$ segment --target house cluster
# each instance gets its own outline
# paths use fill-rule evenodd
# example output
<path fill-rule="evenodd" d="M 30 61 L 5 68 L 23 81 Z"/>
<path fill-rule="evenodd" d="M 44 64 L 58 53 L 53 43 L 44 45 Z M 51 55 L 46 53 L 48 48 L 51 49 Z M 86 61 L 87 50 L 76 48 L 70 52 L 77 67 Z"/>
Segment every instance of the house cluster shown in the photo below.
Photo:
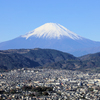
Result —
<path fill-rule="evenodd" d="M 31 68 L 25 69 L 24 68 L 20 69 L 12 70 L 8 72 L 4 72 L 0 73 L 0 100 L 100 100 L 100 73 L 94 73 L 77 71 L 66 70 L 50 69 L 39 69 Z M 50 87 L 52 88 L 50 91 L 48 87 Z M 42 89 L 42 90 L 39 91 L 38 89 Z M 45 89 L 46 87 L 46 90 L 43 90 Z"/>

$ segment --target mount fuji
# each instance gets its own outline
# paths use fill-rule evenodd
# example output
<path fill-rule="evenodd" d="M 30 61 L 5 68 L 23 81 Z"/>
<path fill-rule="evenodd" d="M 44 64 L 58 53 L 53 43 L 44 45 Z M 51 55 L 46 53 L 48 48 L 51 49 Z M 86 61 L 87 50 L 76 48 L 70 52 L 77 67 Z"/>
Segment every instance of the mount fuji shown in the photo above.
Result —
<path fill-rule="evenodd" d="M 81 39 L 81 37 L 74 33 L 70 31 L 66 28 L 59 24 L 53 23 L 47 23 L 43 25 L 38 28 L 37 28 L 34 30 L 23 36 L 21 37 L 25 37 L 27 39 L 31 37 L 32 36 L 34 36 L 40 38 L 56 39 L 60 39 L 65 36 L 74 40 L 77 39 Z"/>
<path fill-rule="evenodd" d="M 7 41 L 0 43 L 0 48 L 1 50 L 14 49 L 30 49 L 37 48 L 54 49 L 69 53 L 73 54 L 75 56 L 81 56 L 86 54 L 91 53 L 99 52 L 100 50 L 100 42 L 96 42 L 85 38 L 78 35 L 73 32 L 72 32 L 63 26 L 59 24 L 53 23 L 47 23 L 43 25 L 24 35 L 18 37 L 12 40 Z"/>

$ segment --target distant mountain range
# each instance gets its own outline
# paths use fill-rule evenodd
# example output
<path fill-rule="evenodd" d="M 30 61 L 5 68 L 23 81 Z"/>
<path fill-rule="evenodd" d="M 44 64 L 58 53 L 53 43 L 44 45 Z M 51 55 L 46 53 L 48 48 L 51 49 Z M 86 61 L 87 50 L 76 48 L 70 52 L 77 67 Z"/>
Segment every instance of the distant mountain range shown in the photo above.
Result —
<path fill-rule="evenodd" d="M 20 49 L 4 50 L 0 50 L 0 70 L 2 71 L 6 71 L 14 69 L 23 68 L 50 68 L 63 69 L 74 70 L 87 71 L 100 72 L 100 52 L 98 53 L 85 55 L 81 57 L 76 57 L 68 53 L 65 53 L 57 50 L 49 49 L 44 49 L 37 48 L 33 49 Z"/>
<path fill-rule="evenodd" d="M 15 39 L 0 43 L 0 50 L 17 49 L 31 49 L 35 48 L 50 49 L 61 50 L 59 51 L 67 52 L 74 55 L 75 56 L 80 56 L 85 55 L 91 53 L 95 53 L 100 51 L 100 42 L 96 42 L 82 37 L 72 32 L 66 28 L 59 24 L 53 23 L 47 23 L 43 25 L 24 35 L 20 36 L 16 38 Z"/>

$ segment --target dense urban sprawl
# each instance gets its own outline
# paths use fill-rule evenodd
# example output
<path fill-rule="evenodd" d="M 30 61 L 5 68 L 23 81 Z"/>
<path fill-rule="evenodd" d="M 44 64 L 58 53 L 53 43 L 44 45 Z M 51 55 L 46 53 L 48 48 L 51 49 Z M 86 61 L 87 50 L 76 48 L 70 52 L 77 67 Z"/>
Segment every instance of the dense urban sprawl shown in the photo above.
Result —
<path fill-rule="evenodd" d="M 0 100 L 100 100 L 100 73 L 91 73 L 87 72 L 85 73 L 78 71 L 65 70 L 51 69 L 35 69 L 33 68 L 29 69 L 25 69 L 24 68 L 20 69 L 12 70 L 8 72 L 4 72 L 0 73 Z"/>

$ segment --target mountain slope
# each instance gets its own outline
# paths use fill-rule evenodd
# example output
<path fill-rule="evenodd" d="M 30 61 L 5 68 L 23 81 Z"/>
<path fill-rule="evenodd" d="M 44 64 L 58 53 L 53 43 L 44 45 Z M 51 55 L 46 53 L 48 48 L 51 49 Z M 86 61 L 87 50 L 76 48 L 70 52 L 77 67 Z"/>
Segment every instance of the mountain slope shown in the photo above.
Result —
<path fill-rule="evenodd" d="M 100 67 L 100 52 L 99 53 L 95 53 L 95 54 L 88 54 L 88 55 L 84 55 L 85 56 L 79 57 L 81 61 L 85 62 L 85 66 L 83 66 L 88 68 L 94 68 L 94 69 L 97 69 L 98 67 Z M 100 68 L 99 69 L 100 69 Z"/>
<path fill-rule="evenodd" d="M 91 54 L 80 57 L 76 57 L 70 54 L 55 50 L 51 49 L 44 49 L 36 48 L 34 49 L 20 49 L 4 50 L 0 50 L 0 71 L 4 70 L 8 70 L 22 68 L 34 68 L 32 67 L 39 68 L 52 68 L 61 69 L 76 70 L 87 71 L 100 72 L 100 52 L 95 54 Z"/>
<path fill-rule="evenodd" d="M 100 72 L 100 52 L 98 53 L 85 55 L 81 57 L 79 57 L 76 59 L 72 59 L 64 60 L 52 63 L 42 66 L 45 68 L 52 68 L 61 69 L 76 70 L 83 71 L 87 72 L 85 71 L 92 72 Z"/>
<path fill-rule="evenodd" d="M 15 53 L 6 54 L 0 53 L 0 69 L 4 69 L 8 70 L 21 68 L 25 67 L 23 68 L 29 67 L 30 68 L 34 67 L 39 66 L 38 62 L 33 61 L 19 54 Z"/>
<path fill-rule="evenodd" d="M 61 52 L 61 51 L 54 50 L 48 49 L 40 49 L 36 48 L 38 49 L 23 49 L 7 50 L 1 50 L 0 53 L 0 69 L 4 69 L 8 70 L 13 69 L 22 68 L 29 67 L 27 68 L 37 67 L 41 66 L 41 67 L 47 64 L 48 64 L 60 61 L 72 59 L 72 60 L 77 59 L 77 58 L 70 54 Z"/>
<path fill-rule="evenodd" d="M 81 37 L 76 34 L 72 32 L 66 28 L 59 24 L 53 23 L 47 23 L 39 27 L 25 35 L 21 36 L 22 37 L 26 38 L 27 39 L 33 36 L 40 38 L 46 38 L 50 39 L 55 38 L 59 39 L 65 36 L 74 40 L 77 39 L 75 40 L 80 39 L 82 39 L 82 37 Z"/>
<path fill-rule="evenodd" d="M 43 65 L 48 63 L 49 65 L 51 63 L 60 61 L 65 60 L 69 60 L 69 59 L 73 60 L 77 59 L 77 58 L 70 54 L 62 52 L 57 50 L 49 49 L 41 49 L 37 48 L 37 49 L 30 50 L 29 52 L 23 54 L 24 56 L 34 61 L 39 62 L 39 64 Z"/>
<path fill-rule="evenodd" d="M 12 40 L 11 40 L 4 42 L 0 43 L 0 48 L 1 50 L 14 49 L 30 49 L 37 48 L 50 49 L 54 49 L 73 54 L 75 56 L 81 56 L 86 54 L 91 53 L 99 52 L 100 50 L 96 48 L 99 48 L 100 46 L 100 42 L 96 42 L 88 39 L 86 39 L 72 32 L 61 25 L 60 24 L 52 23 L 47 23 L 43 25 L 24 35 L 19 37 Z"/>

